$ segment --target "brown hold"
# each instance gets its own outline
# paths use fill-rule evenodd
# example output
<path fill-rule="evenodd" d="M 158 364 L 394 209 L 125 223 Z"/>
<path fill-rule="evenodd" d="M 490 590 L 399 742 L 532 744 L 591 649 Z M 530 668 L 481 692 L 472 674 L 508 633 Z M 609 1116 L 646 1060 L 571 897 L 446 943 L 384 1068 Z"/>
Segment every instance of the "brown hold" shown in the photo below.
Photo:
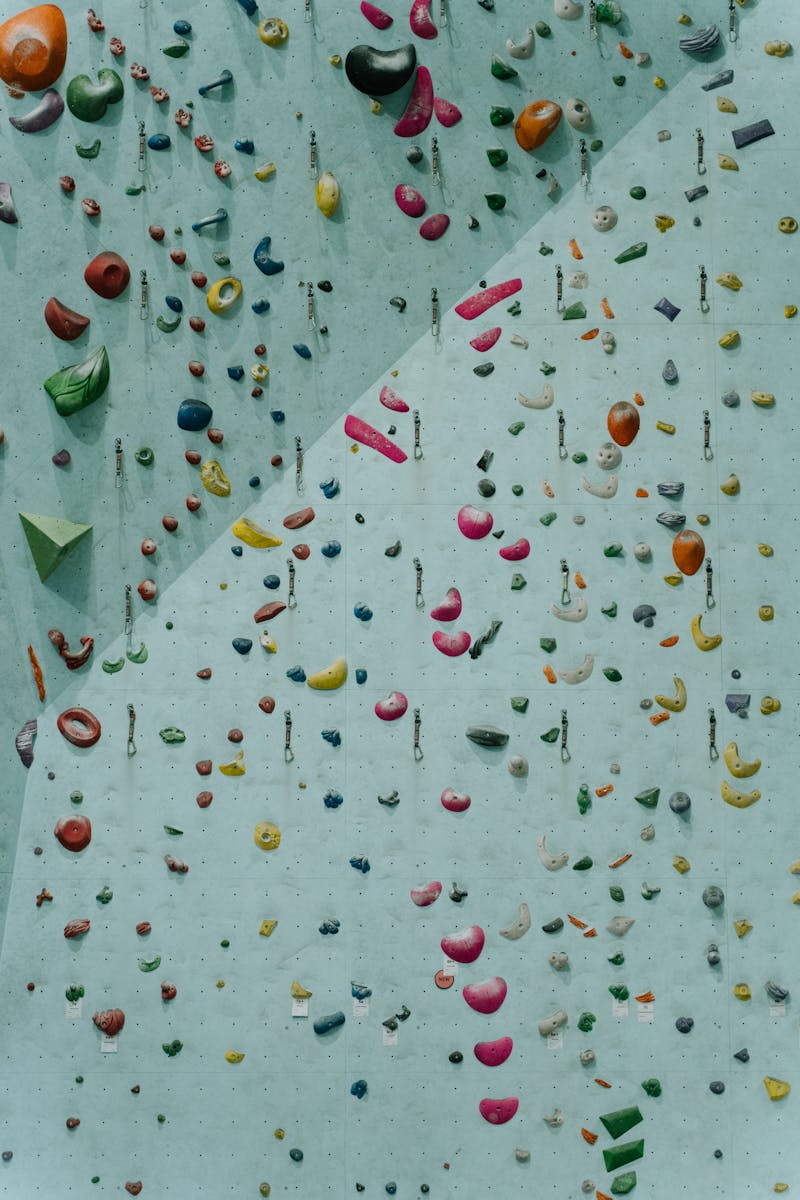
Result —
<path fill-rule="evenodd" d="M 186 250 L 175 248 L 170 251 L 170 257 L 176 265 L 181 266 L 186 262 Z"/>
<path fill-rule="evenodd" d="M 179 522 L 174 516 L 168 515 L 162 516 L 162 525 L 165 530 L 169 532 L 175 532 L 178 528 Z"/>
<path fill-rule="evenodd" d="M 151 923 L 148 921 L 142 921 L 135 926 L 136 932 L 139 936 L 144 936 L 150 933 L 152 929 Z"/>
<path fill-rule="evenodd" d="M 130 268 L 124 259 L 116 252 L 104 251 L 94 257 L 85 269 L 84 276 L 86 282 L 90 288 L 103 298 L 115 298 L 122 294 L 128 285 L 130 278 Z"/>
<path fill-rule="evenodd" d="M 238 728 L 232 728 L 227 735 L 228 740 L 232 743 L 237 744 L 241 743 L 244 739 L 244 735 L 242 730 Z"/>
<path fill-rule="evenodd" d="M 207 776 L 211 774 L 213 768 L 213 764 L 211 760 L 201 760 L 196 763 L 196 770 L 199 775 L 203 776 Z"/>
<path fill-rule="evenodd" d="M 91 923 L 89 919 L 73 919 L 66 924 L 64 928 L 64 937 L 69 939 L 79 937 L 87 933 L 90 928 Z"/>
<path fill-rule="evenodd" d="M 276 706 L 276 702 L 274 698 L 270 696 L 263 696 L 258 702 L 259 709 L 267 714 L 271 714 L 274 710 Z"/>
<path fill-rule="evenodd" d="M 92 637 L 87 636 L 80 639 L 83 650 L 72 654 L 62 632 L 56 629 L 50 629 L 48 633 L 48 637 L 52 644 L 58 649 L 59 653 L 64 660 L 69 670 L 75 670 L 85 665 L 92 653 L 94 642 Z"/>
<path fill-rule="evenodd" d="M 196 672 L 197 677 L 203 680 L 209 680 L 212 676 L 212 670 L 210 667 L 201 669 Z"/>
<path fill-rule="evenodd" d="M 66 1128 L 70 1130 L 77 1128 L 80 1124 L 80 1119 L 76 1117 L 71 1117 L 66 1119 Z"/>
<path fill-rule="evenodd" d="M 312 507 L 307 507 L 285 517 L 283 521 L 284 527 L 288 529 L 293 530 L 300 528 L 310 523 L 315 517 L 315 513 Z"/>
<path fill-rule="evenodd" d="M 149 235 L 154 241 L 159 242 L 163 241 L 165 234 L 165 230 L 163 227 L 153 224 L 151 224 L 148 228 Z"/>
<path fill-rule="evenodd" d="M 610 407 L 607 417 L 607 427 L 610 435 L 614 442 L 621 446 L 629 446 L 639 432 L 640 420 L 638 410 L 634 405 L 626 401 L 619 401 Z"/>
<path fill-rule="evenodd" d="M 292 548 L 292 554 L 302 561 L 308 559 L 311 553 L 310 548 L 306 543 L 299 543 Z"/>
<path fill-rule="evenodd" d="M 286 609 L 286 604 L 279 601 L 267 603 L 258 609 L 253 615 L 254 623 L 260 623 L 268 621 L 274 618 Z"/>
<path fill-rule="evenodd" d="M 171 854 L 164 854 L 164 860 L 170 871 L 174 873 L 186 874 L 189 870 L 188 865 L 180 860 L 175 859 Z"/>
<path fill-rule="evenodd" d="M 101 735 L 101 724 L 96 716 L 84 707 L 77 706 L 64 710 L 57 718 L 57 726 L 63 737 L 76 747 L 85 748 L 93 746 L 99 739 Z"/>
<path fill-rule="evenodd" d="M 186 507 L 191 512 L 195 512 L 199 510 L 202 504 L 202 502 L 198 496 L 192 493 L 186 497 Z"/>
<path fill-rule="evenodd" d="M 77 854 L 90 844 L 92 837 L 92 828 L 90 818 L 80 814 L 72 814 L 59 818 L 54 828 L 54 835 L 64 849 Z"/>
<path fill-rule="evenodd" d="M 162 1001 L 168 1002 L 174 999 L 177 994 L 177 989 L 175 984 L 173 983 L 165 981 L 161 983 L 161 995 Z"/>
<path fill-rule="evenodd" d="M 223 431 L 216 428 L 210 427 L 207 431 L 207 437 L 213 444 L 218 445 L 222 444 L 224 437 Z"/>
<path fill-rule="evenodd" d="M 109 1037 L 114 1037 L 121 1031 L 125 1023 L 125 1014 L 120 1008 L 97 1012 L 93 1016 L 93 1022 L 99 1030 Z"/>
<path fill-rule="evenodd" d="M 207 277 L 202 271 L 193 271 L 191 274 L 191 281 L 197 288 L 201 289 L 205 287 L 207 282 Z"/>
<path fill-rule="evenodd" d="M 81 314 L 65 305 L 55 297 L 50 297 L 46 304 L 44 311 L 45 321 L 52 333 L 60 339 L 66 341 L 73 341 L 83 333 L 90 323 L 90 318 Z"/>
<path fill-rule="evenodd" d="M 677 534 L 672 544 L 672 553 L 673 559 L 680 572 L 688 577 L 694 575 L 702 565 L 705 557 L 705 547 L 704 540 L 698 532 L 690 529 L 684 529 Z"/>
<path fill-rule="evenodd" d="M 536 101 L 526 107 L 519 115 L 515 124 L 515 137 L 522 150 L 531 151 L 542 145 L 556 129 L 561 119 L 562 109 L 556 102 L 544 99 Z"/>
<path fill-rule="evenodd" d="M 41 907 L 44 902 L 53 900 L 53 896 L 46 888 L 42 888 L 36 898 L 36 906 Z"/>
<path fill-rule="evenodd" d="M 125 1189 L 131 1196 L 137 1196 L 141 1193 L 143 1185 L 142 1185 L 141 1181 L 137 1181 L 133 1182 L 129 1181 L 125 1183 Z"/>
<path fill-rule="evenodd" d="M 137 1084 L 132 1086 L 130 1090 L 133 1095 L 139 1095 L 141 1090 L 140 1085 Z"/>
<path fill-rule="evenodd" d="M 185 450 L 185 459 L 190 465 L 197 466 L 202 462 L 202 456 L 199 451 L 193 450 Z"/>
<path fill-rule="evenodd" d="M 197 805 L 202 809 L 209 807 L 213 799 L 213 793 L 209 791 L 202 791 L 197 795 L 196 800 Z"/>
<path fill-rule="evenodd" d="M 191 329 L 196 332 L 203 332 L 205 328 L 205 322 L 202 317 L 194 316 L 189 317 L 189 324 Z"/>

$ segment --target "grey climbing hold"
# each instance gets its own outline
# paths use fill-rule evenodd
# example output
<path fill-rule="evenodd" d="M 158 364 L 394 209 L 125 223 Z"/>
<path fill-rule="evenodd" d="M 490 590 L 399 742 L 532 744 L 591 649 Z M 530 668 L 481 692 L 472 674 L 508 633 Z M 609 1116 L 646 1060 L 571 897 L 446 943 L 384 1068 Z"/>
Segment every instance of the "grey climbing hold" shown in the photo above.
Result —
<path fill-rule="evenodd" d="M 701 86 L 704 91 L 711 91 L 732 82 L 734 78 L 734 73 L 733 69 L 724 69 L 713 76 L 703 84 Z"/>
<path fill-rule="evenodd" d="M 496 491 L 496 485 L 491 479 L 485 478 L 479 481 L 477 485 L 477 489 L 480 495 L 485 498 L 488 498 L 494 495 Z"/>
<path fill-rule="evenodd" d="M 734 390 L 730 390 L 722 396 L 721 401 L 724 406 L 731 408 L 738 407 L 740 400 L 739 393 Z"/>
<path fill-rule="evenodd" d="M 707 961 L 710 966 L 716 966 L 720 964 L 721 960 L 721 956 L 717 944 L 711 942 L 707 949 Z"/>
<path fill-rule="evenodd" d="M 423 150 L 416 144 L 410 147 L 406 153 L 407 161 L 413 165 L 419 164 L 423 157 Z"/>
<path fill-rule="evenodd" d="M 682 815 L 688 813 L 691 807 L 691 800 L 688 794 L 682 791 L 676 791 L 669 797 L 669 807 L 675 814 Z"/>
<path fill-rule="evenodd" d="M 398 540 L 390 546 L 386 548 L 384 552 L 385 556 L 392 558 L 397 557 L 400 553 L 402 548 L 400 540 Z"/>
<path fill-rule="evenodd" d="M 685 190 L 685 194 L 687 201 L 691 202 L 708 194 L 708 188 L 704 185 L 698 185 L 698 186 Z"/>
<path fill-rule="evenodd" d="M 494 364 L 490 362 L 482 363 L 473 368 L 473 373 L 480 378 L 484 378 L 490 375 L 494 370 Z"/>
<path fill-rule="evenodd" d="M 750 694 L 738 694 L 728 693 L 725 698 L 725 703 L 728 711 L 735 715 L 746 716 L 750 701 Z"/>
<path fill-rule="evenodd" d="M 466 737 L 475 744 L 491 748 L 503 748 L 509 740 L 509 734 L 495 726 L 488 725 L 469 725 L 466 730 Z"/>
<path fill-rule="evenodd" d="M 564 922 L 562 918 L 558 917 L 542 926 L 542 931 L 548 934 L 558 933 L 564 926 Z"/>
<path fill-rule="evenodd" d="M 682 496 L 684 491 L 684 483 L 677 481 L 673 482 L 658 483 L 657 487 L 657 491 L 660 496 L 678 498 Z"/>
<path fill-rule="evenodd" d="M 650 545 L 644 542 L 639 542 L 634 545 L 633 552 L 637 561 L 644 562 L 651 560 L 652 553 Z"/>
<path fill-rule="evenodd" d="M 745 1047 L 734 1053 L 733 1057 L 739 1061 L 743 1063 L 747 1063 L 749 1061 L 750 1057 L 748 1049 Z"/>
<path fill-rule="evenodd" d="M 655 520 L 660 524 L 671 529 L 680 528 L 685 524 L 686 518 L 685 514 L 673 511 L 659 513 Z"/>
<path fill-rule="evenodd" d="M 785 988 L 773 981 L 770 980 L 765 983 L 765 990 L 770 999 L 776 1003 L 783 1003 L 789 998 L 789 990 Z"/>
<path fill-rule="evenodd" d="M 688 53 L 702 54 L 710 52 L 718 43 L 720 39 L 720 33 L 718 25 L 714 24 L 698 30 L 690 36 L 680 39 L 678 44 L 680 49 Z"/>
<path fill-rule="evenodd" d="M 640 830 L 640 839 L 644 841 L 652 841 L 655 837 L 655 828 L 653 824 L 649 824 Z"/>
<path fill-rule="evenodd" d="M 662 371 L 662 377 L 664 381 L 671 384 L 677 381 L 678 377 L 678 372 L 674 362 L 671 358 L 666 361 Z"/>
<path fill-rule="evenodd" d="M 633 620 L 637 623 L 641 623 L 647 627 L 652 627 L 656 612 L 655 608 L 652 605 L 644 603 L 637 606 L 633 611 Z"/>
<path fill-rule="evenodd" d="M 709 1086 L 710 1091 L 714 1094 L 719 1095 L 723 1094 L 725 1090 L 725 1083 L 720 1080 L 715 1080 L 710 1083 Z"/>
<path fill-rule="evenodd" d="M 724 892 L 718 885 L 709 885 L 704 890 L 702 896 L 703 902 L 708 908 L 713 910 L 722 906 L 724 902 Z"/>
<path fill-rule="evenodd" d="M 694 1023 L 693 1018 L 689 1017 L 683 1017 L 683 1016 L 676 1019 L 675 1023 L 675 1027 L 681 1034 L 687 1034 L 692 1030 Z"/>
<path fill-rule="evenodd" d="M 678 316 L 681 310 L 676 306 L 666 297 L 662 297 L 654 306 L 654 309 L 662 314 L 671 322 Z"/>
<path fill-rule="evenodd" d="M 740 149 L 764 138 L 774 135 L 774 129 L 769 120 L 765 119 L 731 132 L 737 149 Z"/>

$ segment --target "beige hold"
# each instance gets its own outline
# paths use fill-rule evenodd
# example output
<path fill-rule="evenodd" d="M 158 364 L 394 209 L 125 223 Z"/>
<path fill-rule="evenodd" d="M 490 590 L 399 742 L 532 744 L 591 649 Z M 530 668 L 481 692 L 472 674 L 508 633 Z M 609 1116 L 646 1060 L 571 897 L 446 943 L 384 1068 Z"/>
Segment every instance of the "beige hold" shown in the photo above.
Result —
<path fill-rule="evenodd" d="M 738 109 L 735 103 L 731 100 L 729 98 L 720 96 L 716 100 L 718 111 L 728 113 L 737 113 Z"/>
<path fill-rule="evenodd" d="M 724 272 L 716 277 L 716 282 L 720 285 L 725 287 L 733 291 L 737 291 L 741 289 L 743 284 L 740 278 L 733 272 Z"/>
<path fill-rule="evenodd" d="M 764 50 L 767 55 L 781 58 L 785 57 L 792 52 L 792 44 L 784 40 L 770 40 L 765 43 Z"/>
<path fill-rule="evenodd" d="M 738 164 L 732 156 L 726 154 L 718 153 L 718 165 L 722 170 L 738 171 L 739 169 Z"/>
<path fill-rule="evenodd" d="M 731 473 L 724 483 L 720 485 L 720 490 L 725 494 L 729 496 L 733 496 L 738 494 L 740 490 L 740 482 L 737 476 L 733 473 Z"/>
<path fill-rule="evenodd" d="M 759 407 L 773 407 L 775 404 L 775 398 L 774 394 L 756 390 L 751 391 L 751 399 L 754 404 Z"/>

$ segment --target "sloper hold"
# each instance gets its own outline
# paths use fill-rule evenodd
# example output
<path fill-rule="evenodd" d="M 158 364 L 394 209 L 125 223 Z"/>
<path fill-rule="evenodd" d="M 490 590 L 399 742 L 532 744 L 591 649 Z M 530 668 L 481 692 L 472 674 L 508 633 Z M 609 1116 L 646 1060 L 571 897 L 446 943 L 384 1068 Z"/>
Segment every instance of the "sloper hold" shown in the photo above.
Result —
<path fill-rule="evenodd" d="M 644 1138 L 624 1143 L 602 1151 L 606 1170 L 613 1171 L 643 1157 L 644 1149 Z"/>
<path fill-rule="evenodd" d="M 389 95 L 403 87 L 411 77 L 416 66 L 416 50 L 412 43 L 393 50 L 382 51 L 367 45 L 359 45 L 352 48 L 347 55 L 345 61 L 345 71 L 352 86 L 362 93 L 374 97 Z"/>
<path fill-rule="evenodd" d="M 643 1120 L 642 1114 L 637 1106 L 631 1106 L 608 1113 L 600 1116 L 600 1120 L 614 1141 Z"/>
<path fill-rule="evenodd" d="M 80 524 L 62 518 L 19 512 L 25 534 L 40 580 L 44 581 L 74 549 L 78 544 L 92 529 L 91 525 Z"/>

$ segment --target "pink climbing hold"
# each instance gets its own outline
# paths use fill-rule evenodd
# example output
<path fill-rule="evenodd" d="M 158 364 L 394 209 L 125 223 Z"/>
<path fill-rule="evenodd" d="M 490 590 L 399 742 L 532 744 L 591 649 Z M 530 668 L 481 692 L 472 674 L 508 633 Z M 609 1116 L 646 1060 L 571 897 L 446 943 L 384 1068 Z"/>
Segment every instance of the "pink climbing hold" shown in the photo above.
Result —
<path fill-rule="evenodd" d="M 414 137 L 420 135 L 429 125 L 433 112 L 433 86 L 430 72 L 425 66 L 418 66 L 413 89 L 404 113 L 394 127 L 394 133 L 401 137 Z"/>
<path fill-rule="evenodd" d="M 446 214 L 438 213 L 430 216 L 423 221 L 419 229 L 420 236 L 424 239 L 430 241 L 438 240 L 446 231 L 450 223 L 450 218 Z"/>
<path fill-rule="evenodd" d="M 384 699 L 375 703 L 374 710 L 377 716 L 383 721 L 393 721 L 402 717 L 408 709 L 408 699 L 402 692 L 393 691 Z"/>
<path fill-rule="evenodd" d="M 493 516 L 488 512 L 483 512 L 469 504 L 463 506 L 459 511 L 457 518 L 458 527 L 464 536 L 472 540 L 478 540 L 487 536 L 491 531 L 493 524 Z"/>
<path fill-rule="evenodd" d="M 456 313 L 466 320 L 472 320 L 481 315 L 494 305 L 506 299 L 522 289 L 522 278 L 515 278 L 482 290 L 455 306 Z"/>
<path fill-rule="evenodd" d="M 474 1010 L 488 1015 L 497 1011 L 504 1002 L 507 992 L 507 985 L 504 979 L 498 975 L 492 978 L 479 983 L 465 985 L 462 990 L 462 994 L 467 1004 Z"/>
<path fill-rule="evenodd" d="M 384 385 L 381 390 L 379 397 L 380 403 L 388 409 L 398 412 L 409 412 L 409 406 L 389 385 Z"/>
<path fill-rule="evenodd" d="M 462 600 L 459 590 L 452 586 L 448 591 L 444 600 L 437 605 L 429 612 L 432 619 L 440 621 L 452 621 L 458 618 L 462 610 Z"/>
<path fill-rule="evenodd" d="M 474 1047 L 474 1056 L 484 1065 L 492 1067 L 500 1065 L 508 1059 L 513 1049 L 513 1041 L 511 1037 L 506 1036 L 490 1042 L 479 1042 Z"/>
<path fill-rule="evenodd" d="M 419 907 L 426 907 L 434 903 L 441 893 L 442 889 L 442 884 L 438 881 L 433 881 L 420 888 L 411 888 L 410 895 L 413 903 Z"/>
<path fill-rule="evenodd" d="M 487 1098 L 480 1101 L 479 1110 L 484 1119 L 489 1123 L 496 1125 L 507 1123 L 515 1116 L 519 1106 L 519 1099 L 515 1097 L 508 1097 L 502 1099 L 494 1100 Z"/>
<path fill-rule="evenodd" d="M 381 30 L 389 28 L 393 23 L 393 19 L 390 15 L 366 0 L 361 0 L 360 9 L 365 18 L 376 28 Z"/>
<path fill-rule="evenodd" d="M 469 964 L 476 961 L 484 948 L 485 940 L 485 932 L 477 923 L 451 934 L 441 937 L 440 944 L 444 954 L 459 964 Z"/>
<path fill-rule="evenodd" d="M 345 419 L 344 430 L 347 436 L 354 440 L 370 447 L 394 462 L 399 463 L 406 461 L 407 456 L 402 449 L 372 426 L 362 419 L 349 414 Z"/>
<path fill-rule="evenodd" d="M 434 97 L 434 112 L 437 119 L 442 126 L 449 128 L 458 123 L 462 118 L 462 114 L 459 108 L 455 104 L 440 97 Z"/>
<path fill-rule="evenodd" d="M 501 335 L 502 331 L 501 327 L 494 327 L 471 339 L 469 344 L 477 351 L 482 352 L 488 351 L 494 346 Z"/>
<path fill-rule="evenodd" d="M 437 37 L 438 32 L 430 15 L 430 8 L 431 0 L 413 0 L 409 18 L 409 22 L 412 32 L 423 39 L 430 40 Z"/>
<path fill-rule="evenodd" d="M 443 806 L 447 811 L 454 812 L 464 812 L 471 806 L 471 798 L 468 794 L 458 793 L 451 786 L 442 791 L 440 799 Z"/>
<path fill-rule="evenodd" d="M 449 634 L 437 629 L 432 636 L 433 643 L 440 652 L 449 657 L 457 657 L 462 655 L 468 650 L 471 643 L 471 635 L 466 631 L 460 631 L 454 634 Z"/>
<path fill-rule="evenodd" d="M 407 184 L 398 184 L 395 189 L 394 194 L 396 203 L 403 213 L 411 217 L 416 218 L 422 215 L 427 207 L 425 199 L 418 190 Z"/>
<path fill-rule="evenodd" d="M 528 540 L 524 537 L 519 539 L 513 544 L 506 547 L 502 547 L 499 551 L 499 556 L 508 561 L 520 561 L 528 557 L 531 548 Z"/>

